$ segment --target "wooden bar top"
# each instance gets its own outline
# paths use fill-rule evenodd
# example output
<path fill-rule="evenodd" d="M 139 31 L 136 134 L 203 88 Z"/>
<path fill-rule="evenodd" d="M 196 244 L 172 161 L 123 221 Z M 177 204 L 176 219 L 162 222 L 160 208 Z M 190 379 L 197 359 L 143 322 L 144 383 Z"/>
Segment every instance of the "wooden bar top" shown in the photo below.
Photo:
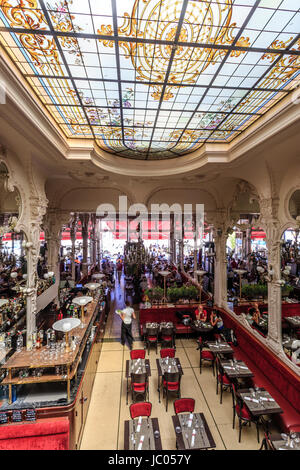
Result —
<path fill-rule="evenodd" d="M 84 337 L 92 319 L 96 313 L 96 308 L 98 304 L 98 300 L 96 299 L 88 305 L 84 320 L 85 325 L 83 329 L 79 327 L 71 331 L 71 335 L 76 335 L 79 339 L 78 343 L 74 351 L 70 351 L 69 353 L 59 354 L 57 359 L 49 359 L 49 350 L 45 345 L 39 349 L 36 349 L 32 351 L 27 351 L 25 347 L 20 353 L 15 352 L 8 360 L 5 364 L 1 365 L 2 369 L 35 368 L 50 368 L 62 365 L 72 365 L 75 361 L 78 353 L 81 348 Z M 19 380 L 23 383 L 24 379 Z"/>

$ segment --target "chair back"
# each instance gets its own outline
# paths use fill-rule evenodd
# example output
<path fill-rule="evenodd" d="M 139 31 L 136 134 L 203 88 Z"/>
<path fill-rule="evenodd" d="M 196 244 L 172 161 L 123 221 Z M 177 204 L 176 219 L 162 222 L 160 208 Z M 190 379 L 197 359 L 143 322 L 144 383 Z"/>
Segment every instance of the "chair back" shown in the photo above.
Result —
<path fill-rule="evenodd" d="M 158 334 L 158 327 L 148 327 L 146 330 L 146 335 L 149 336 L 157 336 Z"/>
<path fill-rule="evenodd" d="M 195 400 L 191 398 L 182 398 L 174 401 L 174 409 L 176 414 L 183 412 L 188 412 L 192 413 L 194 412 L 195 404 Z"/>
<path fill-rule="evenodd" d="M 232 384 L 232 389 L 233 405 L 236 409 L 237 414 L 238 416 L 241 415 L 242 410 L 243 406 L 245 406 L 241 398 L 237 396 L 237 392 L 235 383 L 233 381 Z"/>
<path fill-rule="evenodd" d="M 146 353 L 144 349 L 138 349 L 136 350 L 131 350 L 130 353 L 131 360 L 138 359 L 145 359 L 145 353 Z"/>
<path fill-rule="evenodd" d="M 174 331 L 173 328 L 167 327 L 163 327 L 161 331 L 161 335 L 164 336 L 173 336 Z"/>
<path fill-rule="evenodd" d="M 215 359 L 216 370 L 217 374 L 221 374 L 223 377 L 224 371 L 224 370 L 221 364 L 220 359 L 217 355 Z"/>
<path fill-rule="evenodd" d="M 138 373 L 132 373 L 131 376 L 131 383 L 134 384 L 142 384 L 147 382 L 147 374 L 145 373 L 136 374 Z"/>
<path fill-rule="evenodd" d="M 171 357 L 169 358 L 174 358 L 175 356 L 175 349 L 173 348 L 164 348 L 166 349 L 161 349 L 160 352 L 160 357 L 162 358 Z"/>
<path fill-rule="evenodd" d="M 168 383 L 175 383 L 180 381 L 180 377 L 181 377 L 179 372 L 165 372 L 164 375 L 164 380 Z"/>
<path fill-rule="evenodd" d="M 137 418 L 135 417 L 145 416 L 150 417 L 152 409 L 152 404 L 149 402 L 138 402 L 140 403 L 131 404 L 130 407 L 130 414 L 132 419 Z"/>

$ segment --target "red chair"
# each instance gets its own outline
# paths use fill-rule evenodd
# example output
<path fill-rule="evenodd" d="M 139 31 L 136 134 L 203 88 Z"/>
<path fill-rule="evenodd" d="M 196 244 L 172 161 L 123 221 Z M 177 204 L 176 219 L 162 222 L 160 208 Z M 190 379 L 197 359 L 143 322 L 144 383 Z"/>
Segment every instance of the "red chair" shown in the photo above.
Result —
<path fill-rule="evenodd" d="M 223 367 L 221 366 L 219 358 L 217 358 L 216 361 L 216 375 L 217 379 L 216 384 L 216 394 L 218 394 L 219 383 L 220 385 L 220 404 L 222 404 L 222 399 L 223 391 L 230 390 L 231 394 L 232 392 L 232 383 L 224 371 Z"/>
<path fill-rule="evenodd" d="M 202 361 L 205 361 L 211 364 L 213 372 L 214 377 L 215 375 L 215 370 L 214 372 L 215 362 L 215 358 L 214 354 L 210 351 L 202 349 L 204 348 L 204 343 L 201 342 L 200 345 L 200 375 L 202 372 Z"/>
<path fill-rule="evenodd" d="M 150 345 L 155 345 L 156 347 L 156 352 L 157 354 L 158 335 L 158 327 L 154 328 L 147 328 L 145 338 L 145 346 L 147 347 L 148 351 L 148 356 L 150 353 Z"/>
<path fill-rule="evenodd" d="M 174 409 L 177 416 L 178 413 L 187 412 L 192 413 L 194 412 L 195 404 L 195 400 L 191 398 L 182 398 L 174 401 Z"/>
<path fill-rule="evenodd" d="M 168 401 L 169 393 L 176 393 L 178 398 L 180 398 L 180 388 L 181 374 L 178 372 L 165 372 L 163 379 L 163 396 L 166 396 L 166 412 L 168 409 Z"/>
<path fill-rule="evenodd" d="M 141 349 L 136 349 L 138 350 L 131 350 L 130 353 L 131 360 L 140 359 L 145 359 L 145 354 L 146 354 L 145 350 Z"/>
<path fill-rule="evenodd" d="M 235 416 L 237 416 L 239 421 L 239 438 L 238 442 L 241 443 L 241 438 L 242 426 L 249 424 L 250 427 L 253 421 L 256 425 L 257 433 L 257 437 L 258 443 L 260 442 L 259 437 L 259 419 L 253 417 L 253 416 L 250 412 L 247 407 L 243 402 L 240 397 L 237 396 L 235 386 L 236 385 L 232 384 L 233 400 L 233 430 L 235 427 Z"/>
<path fill-rule="evenodd" d="M 134 403 L 137 397 L 138 396 L 142 396 L 142 401 L 146 401 L 147 397 L 149 401 L 149 391 L 148 376 L 145 372 L 141 374 L 131 374 L 131 388 L 132 402 Z"/>
<path fill-rule="evenodd" d="M 150 417 L 152 409 L 152 404 L 149 402 L 142 402 L 138 403 L 132 404 L 130 406 L 130 414 L 132 419 L 137 418 L 135 417 L 145 416 Z"/>
<path fill-rule="evenodd" d="M 161 349 L 160 352 L 160 357 L 162 358 L 171 357 L 169 358 L 174 358 L 175 356 L 175 349 L 173 348 L 167 348 L 165 349 Z"/>
<path fill-rule="evenodd" d="M 161 344 L 162 348 L 165 346 L 170 346 L 171 348 L 175 348 L 175 343 L 174 330 L 175 329 L 167 327 L 169 328 L 164 327 L 166 328 L 162 328 L 161 333 Z"/>

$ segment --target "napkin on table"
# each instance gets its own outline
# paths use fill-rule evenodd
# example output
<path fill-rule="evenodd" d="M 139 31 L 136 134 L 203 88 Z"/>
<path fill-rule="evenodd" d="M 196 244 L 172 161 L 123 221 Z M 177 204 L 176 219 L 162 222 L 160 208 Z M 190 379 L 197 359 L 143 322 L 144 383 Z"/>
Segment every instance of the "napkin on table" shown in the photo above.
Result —
<path fill-rule="evenodd" d="M 142 417 L 140 415 L 138 422 L 137 429 L 137 433 L 139 433 L 141 428 L 142 421 Z"/>
<path fill-rule="evenodd" d="M 193 428 L 191 443 L 191 447 L 193 447 L 195 443 L 196 430 L 194 429 Z"/>
<path fill-rule="evenodd" d="M 188 423 L 188 427 L 190 428 L 192 424 L 193 419 L 193 415 L 192 412 L 189 416 Z"/>
<path fill-rule="evenodd" d="M 254 398 L 248 397 L 244 397 L 245 400 L 251 401 L 257 403 L 259 403 L 259 400 Z"/>
<path fill-rule="evenodd" d="M 138 448 L 139 451 L 140 449 L 141 451 L 142 447 L 144 440 L 145 436 L 143 436 L 145 435 L 141 436 Z"/>

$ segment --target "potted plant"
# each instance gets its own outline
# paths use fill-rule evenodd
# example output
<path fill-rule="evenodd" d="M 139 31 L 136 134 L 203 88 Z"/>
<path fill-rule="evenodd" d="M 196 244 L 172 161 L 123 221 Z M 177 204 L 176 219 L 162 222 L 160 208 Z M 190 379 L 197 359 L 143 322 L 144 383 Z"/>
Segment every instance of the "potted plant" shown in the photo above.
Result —
<path fill-rule="evenodd" d="M 289 297 L 292 291 L 293 291 L 293 287 L 291 285 L 287 284 L 286 284 L 284 285 L 283 285 L 281 289 L 282 295 L 282 297 Z"/>
<path fill-rule="evenodd" d="M 153 289 L 153 299 L 158 303 L 160 303 L 162 301 L 164 294 L 164 290 L 160 287 L 156 287 L 154 288 Z"/>
<path fill-rule="evenodd" d="M 198 288 L 197 290 L 196 286 L 188 286 L 187 285 L 185 294 L 187 299 L 191 302 L 192 300 L 196 301 L 198 296 Z"/>
<path fill-rule="evenodd" d="M 179 297 L 180 293 L 179 288 L 175 287 L 171 287 L 167 289 L 167 296 L 170 301 L 170 302 L 175 303 L 179 300 Z"/>

